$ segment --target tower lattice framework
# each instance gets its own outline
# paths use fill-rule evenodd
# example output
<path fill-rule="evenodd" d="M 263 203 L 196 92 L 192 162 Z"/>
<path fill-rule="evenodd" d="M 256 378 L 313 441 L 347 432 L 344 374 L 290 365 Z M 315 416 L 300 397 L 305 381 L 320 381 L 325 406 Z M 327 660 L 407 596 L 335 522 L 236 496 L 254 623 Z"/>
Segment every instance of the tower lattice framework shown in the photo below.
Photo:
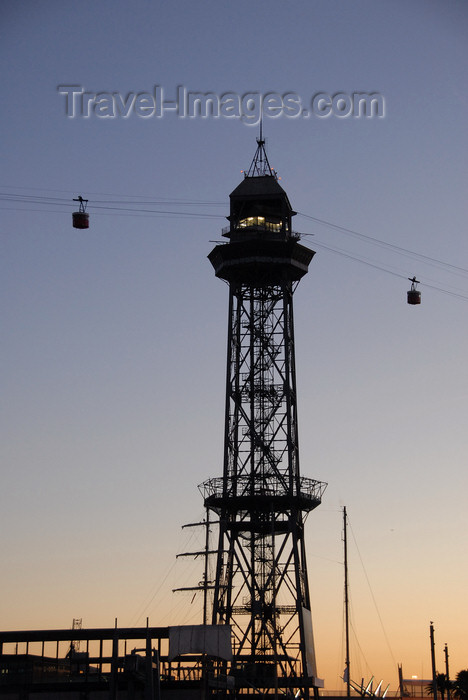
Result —
<path fill-rule="evenodd" d="M 261 137 L 253 162 L 243 181 L 230 196 L 230 226 L 223 232 L 230 242 L 216 246 L 209 256 L 216 275 L 229 283 L 229 313 L 224 456 L 223 476 L 208 480 L 201 486 L 209 520 L 212 512 L 220 526 L 213 586 L 212 624 L 230 624 L 232 629 L 233 659 L 229 671 L 244 694 L 274 694 L 280 687 L 306 698 L 322 684 L 317 676 L 304 538 L 304 522 L 309 512 L 319 505 L 326 484 L 300 475 L 299 459 L 293 308 L 293 293 L 300 279 L 306 274 L 314 252 L 299 243 L 299 236 L 291 231 L 291 218 L 295 214 L 268 161 Z"/>

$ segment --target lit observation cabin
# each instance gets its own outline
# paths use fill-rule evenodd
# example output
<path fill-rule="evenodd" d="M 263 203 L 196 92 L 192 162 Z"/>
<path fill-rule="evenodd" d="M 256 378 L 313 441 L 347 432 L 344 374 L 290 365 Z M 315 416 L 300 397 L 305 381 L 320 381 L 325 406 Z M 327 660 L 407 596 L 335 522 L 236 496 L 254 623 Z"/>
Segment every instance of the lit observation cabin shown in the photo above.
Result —
<path fill-rule="evenodd" d="M 229 244 L 216 247 L 209 256 L 217 277 L 230 281 L 238 279 L 240 274 L 244 283 L 267 284 L 272 280 L 278 281 L 278 275 L 296 282 L 307 273 L 308 267 L 314 253 L 298 243 L 299 235 L 292 231 L 291 220 L 296 213 L 292 208 L 287 194 L 278 182 L 276 174 L 270 167 L 263 149 L 264 141 L 259 141 L 259 148 L 250 168 L 243 180 L 230 195 L 230 215 L 227 217 L 230 225 L 222 230 L 222 235 L 229 239 Z"/>
<path fill-rule="evenodd" d="M 232 240 L 244 240 L 251 236 L 254 231 L 263 239 L 271 237 L 284 240 L 290 236 L 291 228 L 291 217 L 297 212 L 293 211 L 287 195 L 273 174 L 269 173 L 254 177 L 247 175 L 230 196 L 231 205 L 229 218 L 230 226 L 222 232 Z"/>

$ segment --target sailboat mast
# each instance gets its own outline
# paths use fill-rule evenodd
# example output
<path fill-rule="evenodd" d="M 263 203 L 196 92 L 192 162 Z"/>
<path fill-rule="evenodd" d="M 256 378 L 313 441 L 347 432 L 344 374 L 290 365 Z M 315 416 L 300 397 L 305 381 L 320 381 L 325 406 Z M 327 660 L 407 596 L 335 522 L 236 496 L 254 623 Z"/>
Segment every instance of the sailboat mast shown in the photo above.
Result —
<path fill-rule="evenodd" d="M 433 696 L 434 700 L 438 700 L 437 685 L 437 678 L 435 656 L 434 628 L 433 622 L 431 620 L 430 625 L 430 636 L 431 654 L 432 676 Z"/>
<path fill-rule="evenodd" d="M 344 546 L 344 593 L 345 615 L 345 640 L 346 648 L 345 673 L 347 688 L 347 697 L 350 697 L 351 684 L 350 675 L 350 665 L 349 642 L 349 609 L 348 578 L 348 564 L 347 541 L 347 516 L 346 505 L 343 508 L 343 530 L 344 534 L 343 538 Z"/>
<path fill-rule="evenodd" d="M 445 660 L 446 678 L 445 677 L 446 683 L 447 700 L 450 700 L 450 686 L 449 667 L 449 663 L 448 658 L 449 660 L 448 647 L 446 643 L 444 649 Z"/>

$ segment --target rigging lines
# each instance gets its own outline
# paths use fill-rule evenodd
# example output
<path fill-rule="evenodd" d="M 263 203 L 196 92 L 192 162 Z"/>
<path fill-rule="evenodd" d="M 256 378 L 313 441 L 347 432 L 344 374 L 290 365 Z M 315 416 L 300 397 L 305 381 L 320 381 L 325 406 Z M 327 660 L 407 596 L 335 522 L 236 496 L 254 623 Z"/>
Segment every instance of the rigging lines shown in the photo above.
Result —
<path fill-rule="evenodd" d="M 218 201 L 176 198 L 152 198 L 147 195 L 135 195 L 108 193 L 86 193 L 91 202 L 87 209 L 95 216 L 158 217 L 225 220 L 225 215 L 216 212 L 225 207 L 225 202 Z M 74 206 L 72 199 L 73 195 L 66 190 L 14 187 L 2 184 L 0 194 L 0 209 L 8 211 L 25 211 L 63 213 L 70 211 Z M 303 212 L 297 212 L 299 216 L 331 231 L 344 235 L 349 239 L 354 239 L 380 248 L 388 252 L 417 262 L 422 265 L 428 265 L 450 274 L 465 278 L 468 274 L 468 269 L 363 233 L 354 229 L 325 220 Z M 406 280 L 413 269 L 398 267 L 389 263 L 372 260 L 357 252 L 341 248 L 327 240 L 323 242 L 316 233 L 300 232 L 299 236 L 313 236 L 314 246 L 322 250 L 374 268 L 380 271 Z M 425 281 L 420 282 L 422 286 L 468 302 L 468 292 L 461 288 L 424 276 Z"/>

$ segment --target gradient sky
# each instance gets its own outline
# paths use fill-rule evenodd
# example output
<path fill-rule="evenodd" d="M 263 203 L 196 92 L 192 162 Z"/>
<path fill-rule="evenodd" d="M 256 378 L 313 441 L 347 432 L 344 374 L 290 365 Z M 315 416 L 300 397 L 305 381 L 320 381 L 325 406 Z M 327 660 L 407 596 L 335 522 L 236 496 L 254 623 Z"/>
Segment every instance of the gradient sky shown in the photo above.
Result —
<path fill-rule="evenodd" d="M 467 667 L 468 569 L 466 437 L 468 385 L 467 134 L 468 4 L 462 0 L 249 1 L 49 0 L 43 2 L 3 0 L 0 9 L 2 78 L 1 217 L 2 408 L 0 542 L 3 594 L 0 601 L 0 629 L 69 627 L 76 616 L 88 627 L 144 624 L 147 615 L 153 625 L 201 622 L 200 602 L 170 590 L 200 581 L 200 567 L 174 556 L 197 546 L 196 535 L 180 527 L 204 516 L 197 484 L 222 472 L 227 287 L 215 278 L 207 257 L 228 215 L 228 197 L 252 159 L 258 128 L 236 119 L 140 118 L 67 118 L 59 85 L 78 85 L 93 93 L 151 92 L 159 84 L 173 100 L 178 84 L 199 92 L 297 93 L 305 102 L 317 93 L 379 92 L 385 99 L 385 118 L 265 118 L 269 158 L 297 211 L 390 244 L 383 246 L 298 215 L 294 226 L 317 253 L 295 296 L 301 473 L 329 483 L 323 503 L 307 520 L 307 548 L 319 673 L 329 688 L 342 688 L 343 636 L 342 506 L 346 504 L 350 520 L 350 577 L 353 627 L 352 678 L 375 676 L 397 689 L 396 663 L 403 663 L 404 676 L 430 676 L 429 621 L 435 621 L 438 671 L 443 671 L 443 644 L 448 643 L 452 673 Z M 91 228 L 83 233 L 71 227 L 72 197 L 89 197 Z M 422 306 L 406 305 L 407 278 L 421 279 Z M 145 212 L 158 206 L 145 204 L 130 214 L 128 201 L 164 201 L 159 210 L 188 212 L 189 217 Z M 27 203 L 12 202 L 12 195 L 27 195 Z M 33 203 L 31 197 L 49 197 L 48 204 Z M 102 201 L 113 201 L 112 209 L 97 208 Z M 395 246 L 419 255 L 397 253 Z"/>

